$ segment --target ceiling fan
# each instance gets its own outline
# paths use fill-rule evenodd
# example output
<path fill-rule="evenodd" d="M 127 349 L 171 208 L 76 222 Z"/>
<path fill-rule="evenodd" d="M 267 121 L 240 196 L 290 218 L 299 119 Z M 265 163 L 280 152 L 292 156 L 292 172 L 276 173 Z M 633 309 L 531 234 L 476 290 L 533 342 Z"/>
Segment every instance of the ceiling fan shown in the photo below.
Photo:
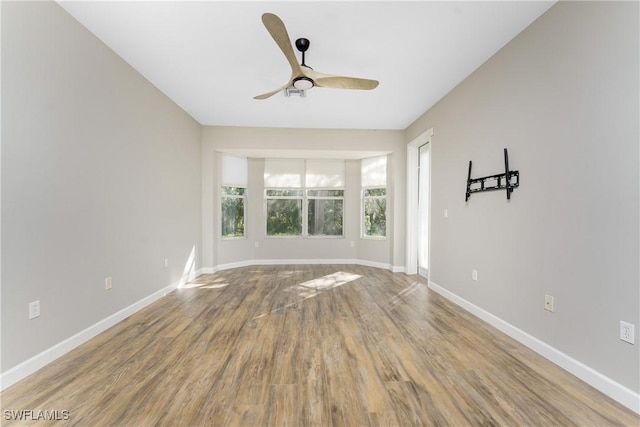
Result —
<path fill-rule="evenodd" d="M 376 88 L 380 82 L 373 80 L 350 77 L 338 76 L 317 72 L 305 64 L 305 53 L 308 49 L 310 44 L 309 40 L 305 38 L 300 38 L 295 41 L 296 48 L 302 53 L 302 63 L 298 64 L 290 39 L 284 24 L 278 16 L 270 13 L 266 13 L 262 15 L 262 20 L 264 25 L 284 54 L 290 65 L 292 70 L 291 76 L 288 82 L 283 86 L 273 91 L 253 97 L 256 99 L 266 99 L 279 92 L 291 87 L 302 90 L 309 89 L 313 87 L 324 87 L 342 89 L 349 89 L 370 90 Z"/>

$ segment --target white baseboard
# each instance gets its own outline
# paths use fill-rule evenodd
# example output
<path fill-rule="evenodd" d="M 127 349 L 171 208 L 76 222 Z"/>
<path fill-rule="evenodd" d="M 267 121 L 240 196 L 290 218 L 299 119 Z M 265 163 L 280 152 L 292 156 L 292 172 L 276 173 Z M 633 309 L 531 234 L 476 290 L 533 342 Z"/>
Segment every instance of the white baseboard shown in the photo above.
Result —
<path fill-rule="evenodd" d="M 255 259 L 251 260 L 245 260 L 237 262 L 221 264 L 212 267 L 200 269 L 201 274 L 213 274 L 218 271 L 226 270 L 236 268 L 257 265 L 325 265 L 329 264 L 360 265 L 389 270 L 393 272 L 404 272 L 404 266 L 391 266 L 390 264 L 358 259 Z"/>
<path fill-rule="evenodd" d="M 392 271 L 392 269 L 391 264 L 372 261 L 364 260 L 354 260 L 353 264 L 355 264 L 359 265 L 388 270 Z"/>
<path fill-rule="evenodd" d="M 393 272 L 396 273 L 405 273 L 405 271 L 406 271 L 404 266 L 393 266 L 389 269 Z"/>
<path fill-rule="evenodd" d="M 256 264 L 252 261 L 239 261 L 241 262 L 236 262 L 216 265 L 216 266 L 210 269 L 214 272 L 209 274 L 212 274 L 219 271 L 237 268 L 250 266 Z"/>
<path fill-rule="evenodd" d="M 327 265 L 332 264 L 345 265 L 349 265 L 358 264 L 357 260 L 353 259 L 255 259 L 249 262 L 253 265 Z"/>
<path fill-rule="evenodd" d="M 0 391 L 5 389 L 31 374 L 82 344 L 121 321 L 176 289 L 176 286 L 168 286 L 148 296 L 117 312 L 57 344 L 10 369 L 0 375 Z"/>
<path fill-rule="evenodd" d="M 428 287 L 491 325 L 577 377 L 636 413 L 640 414 L 640 394 L 620 384 L 590 367 L 551 346 L 494 315 L 464 299 L 431 281 Z"/>

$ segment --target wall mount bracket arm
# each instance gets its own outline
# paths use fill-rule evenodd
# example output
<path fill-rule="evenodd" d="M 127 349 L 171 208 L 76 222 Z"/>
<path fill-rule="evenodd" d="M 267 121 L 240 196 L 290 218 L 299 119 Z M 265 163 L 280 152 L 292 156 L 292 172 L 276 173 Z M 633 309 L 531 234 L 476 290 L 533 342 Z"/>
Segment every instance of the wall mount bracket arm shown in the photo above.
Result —
<path fill-rule="evenodd" d="M 515 188 L 519 187 L 519 171 L 513 171 L 509 170 L 508 153 L 506 148 L 504 148 L 505 173 L 487 176 L 479 178 L 471 178 L 472 161 L 469 161 L 468 176 L 467 181 L 465 201 L 467 201 L 472 193 L 496 190 L 506 190 L 507 200 L 510 200 L 511 194 Z"/>

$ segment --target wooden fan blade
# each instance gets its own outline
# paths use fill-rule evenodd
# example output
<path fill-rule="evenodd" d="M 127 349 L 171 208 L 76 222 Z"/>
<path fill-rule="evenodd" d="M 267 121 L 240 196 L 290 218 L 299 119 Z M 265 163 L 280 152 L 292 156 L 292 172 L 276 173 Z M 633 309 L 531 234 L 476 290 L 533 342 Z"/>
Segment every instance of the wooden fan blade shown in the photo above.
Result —
<path fill-rule="evenodd" d="M 277 89 L 267 93 L 256 96 L 253 98 L 256 99 L 261 100 L 266 99 L 272 96 L 277 93 L 282 91 L 293 84 L 291 79 L 287 84 Z"/>
<path fill-rule="evenodd" d="M 284 24 L 278 16 L 270 13 L 266 13 L 262 15 L 262 20 L 264 25 L 289 62 L 293 73 L 300 73 L 300 66 L 297 61 L 288 33 Z"/>
<path fill-rule="evenodd" d="M 379 82 L 375 80 L 366 79 L 333 75 L 321 73 L 307 67 L 301 67 L 301 72 L 306 76 L 310 78 L 314 81 L 315 86 L 322 87 L 343 89 L 347 89 L 370 90 L 376 88 L 379 84 Z"/>
<path fill-rule="evenodd" d="M 336 76 L 334 77 L 327 77 L 314 80 L 315 85 L 319 87 L 323 87 L 343 89 L 372 90 L 378 86 L 379 82 L 375 80 L 347 77 Z"/>

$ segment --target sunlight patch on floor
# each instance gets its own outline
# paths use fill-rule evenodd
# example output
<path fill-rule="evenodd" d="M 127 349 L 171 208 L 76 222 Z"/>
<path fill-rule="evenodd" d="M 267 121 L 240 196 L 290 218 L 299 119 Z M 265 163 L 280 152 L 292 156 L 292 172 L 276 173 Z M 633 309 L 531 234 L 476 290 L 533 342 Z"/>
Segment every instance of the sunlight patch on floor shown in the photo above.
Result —
<path fill-rule="evenodd" d="M 285 292 L 296 292 L 300 300 L 315 296 L 317 293 L 331 289 L 360 278 L 363 276 L 355 274 L 342 272 L 337 272 L 332 274 L 305 282 L 285 289 Z"/>
<path fill-rule="evenodd" d="M 229 285 L 229 283 L 225 283 L 225 278 L 219 278 L 212 281 L 199 282 L 195 281 L 186 284 L 181 287 L 184 289 L 196 288 L 205 289 L 221 289 Z"/>
<path fill-rule="evenodd" d="M 322 293 L 363 277 L 360 275 L 342 272 L 337 272 L 332 274 L 328 275 L 295 285 L 289 287 L 284 290 L 284 292 L 294 292 L 296 295 L 296 300 L 293 302 L 282 307 L 257 316 L 253 318 L 255 320 L 263 317 L 269 314 L 289 308 L 304 300 L 314 297 Z"/>
<path fill-rule="evenodd" d="M 421 286 L 421 282 L 415 282 L 404 289 L 393 297 L 387 306 L 393 308 L 400 304 L 404 302 L 403 298 L 408 296 L 415 292 Z"/>

